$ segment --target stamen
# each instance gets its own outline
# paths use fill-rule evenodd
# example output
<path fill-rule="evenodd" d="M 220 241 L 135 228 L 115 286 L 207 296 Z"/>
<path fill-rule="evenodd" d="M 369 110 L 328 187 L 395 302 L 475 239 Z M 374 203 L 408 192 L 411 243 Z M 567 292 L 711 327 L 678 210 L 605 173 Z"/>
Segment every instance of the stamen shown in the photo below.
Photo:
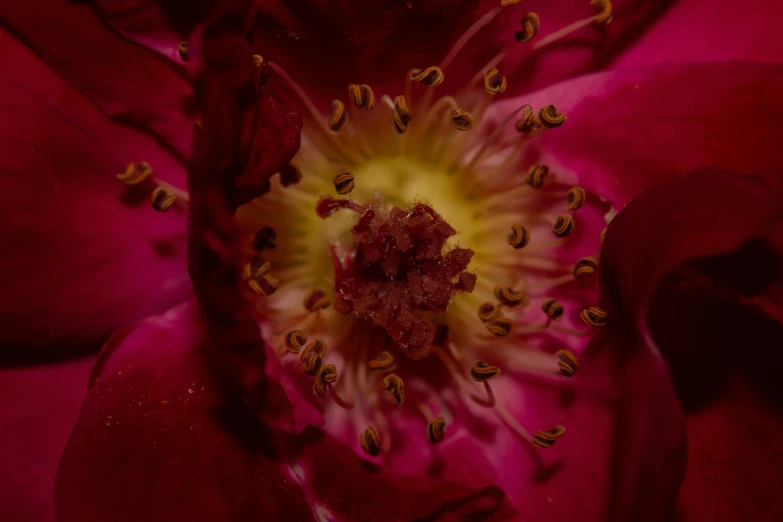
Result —
<path fill-rule="evenodd" d="M 431 444 L 435 444 L 440 442 L 444 439 L 446 424 L 444 417 L 439 417 L 428 423 L 426 431 L 426 438 Z"/>
<path fill-rule="evenodd" d="M 453 126 L 459 130 L 464 131 L 472 129 L 474 125 L 474 120 L 471 114 L 467 111 L 461 108 L 457 108 L 452 111 L 451 115 L 451 119 Z"/>
<path fill-rule="evenodd" d="M 187 62 L 189 53 L 189 46 L 188 42 L 181 42 L 178 46 L 178 54 L 180 58 L 183 62 Z"/>
<path fill-rule="evenodd" d="M 158 211 L 163 212 L 167 211 L 176 201 L 176 198 L 171 191 L 164 187 L 160 186 L 153 190 L 150 197 L 152 208 Z"/>
<path fill-rule="evenodd" d="M 608 315 L 604 310 L 597 306 L 593 306 L 584 310 L 580 313 L 580 317 L 585 324 L 594 327 L 603 327 L 606 323 Z"/>
<path fill-rule="evenodd" d="M 264 60 L 262 56 L 258 54 L 253 54 L 252 57 L 255 67 L 260 67 L 264 64 Z"/>
<path fill-rule="evenodd" d="M 387 373 L 395 370 L 397 366 L 394 358 L 391 353 L 387 351 L 383 351 L 374 359 L 368 362 L 369 369 L 379 373 Z"/>
<path fill-rule="evenodd" d="M 522 303 L 526 298 L 526 293 L 524 289 L 517 291 L 510 287 L 502 287 L 498 284 L 494 289 L 494 296 L 503 304 L 510 307 L 514 307 Z"/>
<path fill-rule="evenodd" d="M 248 286 L 258 295 L 268 296 L 273 294 L 277 289 L 279 285 L 279 280 L 270 274 L 266 273 L 261 276 L 256 278 L 252 278 L 247 281 Z"/>
<path fill-rule="evenodd" d="M 267 273 L 271 267 L 271 263 L 260 256 L 257 256 L 246 262 L 243 268 L 242 275 L 244 280 L 260 277 Z"/>
<path fill-rule="evenodd" d="M 287 350 L 291 353 L 295 354 L 299 354 L 302 348 L 307 342 L 307 337 L 305 333 L 300 330 L 292 330 L 286 334 L 285 339 L 285 343 Z"/>
<path fill-rule="evenodd" d="M 379 455 L 381 451 L 381 443 L 379 434 L 376 428 L 370 425 L 360 436 L 360 445 L 364 452 L 370 456 L 375 457 Z"/>
<path fill-rule="evenodd" d="M 478 316 L 481 321 L 485 323 L 495 320 L 501 316 L 501 310 L 497 307 L 491 303 L 486 302 L 479 306 L 478 311 Z"/>
<path fill-rule="evenodd" d="M 281 168 L 279 174 L 279 178 L 281 183 L 283 187 L 287 187 L 294 184 L 298 183 L 301 179 L 302 175 L 298 168 L 290 163 Z"/>
<path fill-rule="evenodd" d="M 402 95 L 398 95 L 394 101 L 394 125 L 397 132 L 401 134 L 406 132 L 408 123 L 409 123 L 412 117 L 412 113 L 406 102 L 406 98 Z"/>
<path fill-rule="evenodd" d="M 524 105 L 522 111 L 522 117 L 516 123 L 516 128 L 519 133 L 530 133 L 539 128 L 541 125 L 535 113 L 530 105 Z"/>
<path fill-rule="evenodd" d="M 125 172 L 117 174 L 116 177 L 118 180 L 122 181 L 127 185 L 135 185 L 141 183 L 150 177 L 154 173 L 148 162 L 144 161 L 139 162 L 132 162 L 127 165 Z"/>
<path fill-rule="evenodd" d="M 517 41 L 521 43 L 524 43 L 529 41 L 536 36 L 540 28 L 540 17 L 534 12 L 529 12 L 519 21 L 522 27 L 522 31 L 515 31 L 514 35 Z"/>
<path fill-rule="evenodd" d="M 545 178 L 549 172 L 549 167 L 545 165 L 532 165 L 529 169 L 527 173 L 524 178 L 524 183 L 529 185 L 535 189 L 539 189 L 543 186 Z"/>
<path fill-rule="evenodd" d="M 483 383 L 495 377 L 501 373 L 501 369 L 498 367 L 489 365 L 482 360 L 478 360 L 473 363 L 470 372 L 471 376 L 475 382 Z"/>
<path fill-rule="evenodd" d="M 417 83 L 422 83 L 430 87 L 438 87 L 443 81 L 445 76 L 441 68 L 436 66 L 430 66 L 423 70 L 415 69 L 410 73 L 410 79 Z"/>
<path fill-rule="evenodd" d="M 266 226 L 256 232 L 253 242 L 253 248 L 257 253 L 267 249 L 274 249 L 276 246 L 276 242 L 277 236 L 275 231 L 272 227 Z"/>
<path fill-rule="evenodd" d="M 553 446 L 557 439 L 565 433 L 565 427 L 558 425 L 550 430 L 543 430 L 537 431 L 533 437 L 533 445 L 539 448 L 544 449 Z"/>
<path fill-rule="evenodd" d="M 577 360 L 574 354 L 569 350 L 559 350 L 556 354 L 558 361 L 558 365 L 562 374 L 567 377 L 572 377 L 576 373 L 578 366 Z"/>
<path fill-rule="evenodd" d="M 325 219 L 333 214 L 337 211 L 343 209 L 347 209 L 352 210 L 358 213 L 362 213 L 364 209 L 361 205 L 349 200 L 340 200 L 325 196 L 316 203 L 316 214 L 320 217 Z"/>
<path fill-rule="evenodd" d="M 511 330 L 512 326 L 511 322 L 508 318 L 500 317 L 488 322 L 487 322 L 485 326 L 490 333 L 495 336 L 500 337 L 504 337 L 508 335 Z"/>
<path fill-rule="evenodd" d="M 567 119 L 566 115 L 558 111 L 554 104 L 550 104 L 541 109 L 540 110 L 538 115 L 540 120 L 543 125 L 549 128 L 556 128 L 561 126 Z"/>
<path fill-rule="evenodd" d="M 332 364 L 325 364 L 317 372 L 313 388 L 313 394 L 318 398 L 323 398 L 325 395 L 327 386 L 333 383 L 337 380 L 337 376 L 336 367 Z"/>
<path fill-rule="evenodd" d="M 541 310 L 546 314 L 549 320 L 557 321 L 561 319 L 564 313 L 564 309 L 561 303 L 556 300 L 552 298 L 547 298 L 542 301 Z"/>
<path fill-rule="evenodd" d="M 602 23 L 609 24 L 612 20 L 612 4 L 610 0 L 591 0 L 591 5 L 598 7 L 600 11 L 593 19 L 596 24 L 600 24 Z"/>
<path fill-rule="evenodd" d="M 573 219 L 570 215 L 562 214 L 557 216 L 555 223 L 552 228 L 553 231 L 556 236 L 562 238 L 566 237 L 572 232 L 574 225 Z"/>
<path fill-rule="evenodd" d="M 403 380 L 397 374 L 388 374 L 382 381 L 386 393 L 393 398 L 395 403 L 400 406 L 405 402 L 405 389 Z"/>
<path fill-rule="evenodd" d="M 301 357 L 302 366 L 302 370 L 306 375 L 314 376 L 318 374 L 324 363 L 323 356 L 314 352 L 310 352 Z"/>
<path fill-rule="evenodd" d="M 374 107 L 375 103 L 375 97 L 371 88 L 365 84 L 358 85 L 354 84 L 350 84 L 348 89 L 351 97 L 356 107 L 362 107 L 368 111 Z"/>
<path fill-rule="evenodd" d="M 597 261 L 593 257 L 589 256 L 581 259 L 575 264 L 573 274 L 576 279 L 581 280 L 594 277 L 598 267 Z"/>
<path fill-rule="evenodd" d="M 517 224 L 512 226 L 507 239 L 508 243 L 515 249 L 519 249 L 525 247 L 529 243 L 530 239 L 530 235 L 528 229 Z"/>
<path fill-rule="evenodd" d="M 502 93 L 507 89 L 507 82 L 506 77 L 500 74 L 497 68 L 493 67 L 487 71 L 484 77 L 484 83 L 485 89 L 488 94 L 494 95 Z"/>
<path fill-rule="evenodd" d="M 525 0 L 501 0 L 500 4 L 502 7 L 506 7 L 520 4 L 520 3 Z"/>
<path fill-rule="evenodd" d="M 452 341 L 453 335 L 453 331 L 448 325 L 444 324 L 440 324 L 436 326 L 435 334 L 433 340 L 433 344 L 441 347 L 445 347 Z"/>
<path fill-rule="evenodd" d="M 332 114 L 327 124 L 330 129 L 335 132 L 339 132 L 346 124 L 348 117 L 344 103 L 339 100 L 332 100 Z"/>
<path fill-rule="evenodd" d="M 311 342 L 305 346 L 301 353 L 300 359 L 303 363 L 306 357 L 313 353 L 319 355 L 323 355 L 327 349 L 327 345 L 325 341 L 318 339 Z"/>
<path fill-rule="evenodd" d="M 439 67 L 444 72 L 464 47 L 478 32 L 483 27 L 490 24 L 493 20 L 502 10 L 504 6 L 502 4 L 491 10 L 466 30 L 453 46 L 449 52 L 441 62 Z"/>
<path fill-rule="evenodd" d="M 333 183 L 338 194 L 345 195 L 351 192 L 355 187 L 355 183 L 353 174 L 349 173 L 337 174 L 333 179 Z"/>
<path fill-rule="evenodd" d="M 573 187 L 568 191 L 567 196 L 567 201 L 566 210 L 571 211 L 577 210 L 583 206 L 585 202 L 586 198 L 586 194 L 584 190 L 580 187 Z"/>

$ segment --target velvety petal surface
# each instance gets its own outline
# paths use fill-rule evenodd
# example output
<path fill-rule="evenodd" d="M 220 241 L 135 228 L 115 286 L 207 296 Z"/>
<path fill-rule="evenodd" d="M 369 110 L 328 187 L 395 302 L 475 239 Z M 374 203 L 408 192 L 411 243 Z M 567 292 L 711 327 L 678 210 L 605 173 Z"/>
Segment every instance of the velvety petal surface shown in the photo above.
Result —
<path fill-rule="evenodd" d="M 181 186 L 185 178 L 182 165 L 151 137 L 108 120 L 96 106 L 66 83 L 14 37 L 3 31 L 0 36 L 5 66 L 0 74 L 3 96 L 0 102 L 2 155 L 0 159 L 0 240 L 7 250 L 0 261 L 3 296 L 0 306 L 3 328 L 0 334 L 1 356 L 4 360 L 60 356 L 100 347 L 112 330 L 128 322 L 166 309 L 191 293 L 185 265 L 187 244 L 185 216 L 173 210 L 165 215 L 151 210 L 146 194 L 129 193 L 115 176 L 129 161 L 148 160 L 160 177 Z"/>
<path fill-rule="evenodd" d="M 54 478 L 60 457 L 76 420 L 87 389 L 88 376 L 95 360 L 91 358 L 57 365 L 0 369 L 0 400 L 3 405 L 0 411 L 0 497 L 0 519 L 21 522 L 52 522 L 54 518 Z"/>
<path fill-rule="evenodd" d="M 565 125 L 529 142 L 525 163 L 543 163 L 567 178 L 576 179 L 582 186 L 611 201 L 618 209 L 649 186 L 701 166 L 715 166 L 764 177 L 775 187 L 783 186 L 783 161 L 773 145 L 783 139 L 783 107 L 779 94 L 783 81 L 783 68 L 777 64 L 733 63 L 662 65 L 635 70 L 614 71 L 586 76 L 498 104 L 493 110 L 499 119 L 526 102 L 538 108 L 552 102 L 569 117 Z"/>

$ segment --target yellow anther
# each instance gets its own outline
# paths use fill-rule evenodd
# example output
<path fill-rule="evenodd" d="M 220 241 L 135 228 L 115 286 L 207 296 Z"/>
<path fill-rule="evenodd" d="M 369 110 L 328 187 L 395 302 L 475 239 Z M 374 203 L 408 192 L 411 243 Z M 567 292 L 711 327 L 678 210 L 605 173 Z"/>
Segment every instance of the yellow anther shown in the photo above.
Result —
<path fill-rule="evenodd" d="M 453 337 L 453 331 L 448 325 L 444 324 L 437 325 L 433 342 L 436 346 L 445 347 L 450 343 Z"/>
<path fill-rule="evenodd" d="M 387 351 L 383 351 L 374 359 L 368 363 L 370 369 L 379 373 L 385 373 L 390 372 L 396 369 L 396 363 L 392 354 Z"/>
<path fill-rule="evenodd" d="M 410 72 L 410 79 L 415 82 L 424 84 L 430 87 L 437 87 L 444 81 L 444 73 L 438 66 L 430 66 L 423 70 L 416 69 Z"/>
<path fill-rule="evenodd" d="M 163 212 L 167 211 L 176 201 L 176 198 L 171 191 L 164 187 L 158 187 L 150 194 L 150 199 L 152 208 L 158 211 Z"/>
<path fill-rule="evenodd" d="M 311 289 L 303 300 L 303 305 L 305 309 L 311 312 L 326 308 L 331 304 L 331 300 L 325 292 L 319 289 Z"/>
<path fill-rule="evenodd" d="M 307 342 L 307 337 L 305 333 L 300 330 L 292 330 L 286 334 L 285 339 L 286 349 L 290 352 L 294 354 L 299 354 L 302 348 Z"/>
<path fill-rule="evenodd" d="M 589 256 L 579 260 L 575 265 L 573 273 L 575 278 L 581 280 L 594 277 L 597 271 L 598 265 L 595 258 Z"/>
<path fill-rule="evenodd" d="M 494 95 L 502 93 L 507 89 L 507 82 L 506 77 L 500 74 L 497 68 L 492 68 L 484 75 L 484 83 L 485 89 L 488 94 Z"/>
<path fill-rule="evenodd" d="M 279 280 L 275 277 L 267 273 L 257 278 L 249 279 L 247 282 L 248 285 L 256 294 L 261 295 L 268 296 L 274 293 L 277 289 L 279 285 Z"/>
<path fill-rule="evenodd" d="M 603 327 L 606 323 L 608 315 L 604 310 L 597 306 L 593 306 L 584 310 L 580 313 L 580 317 L 585 324 L 595 327 Z"/>
<path fill-rule="evenodd" d="M 524 183 L 529 185 L 535 189 L 539 189 L 543 187 L 545 178 L 549 172 L 549 167 L 545 165 L 537 165 L 533 164 L 529 169 L 524 178 Z"/>
<path fill-rule="evenodd" d="M 355 187 L 355 183 L 353 174 L 349 173 L 337 174 L 333 179 L 333 183 L 338 194 L 345 195 L 351 192 Z"/>
<path fill-rule="evenodd" d="M 593 18 L 594 23 L 599 24 L 603 23 L 607 24 L 612 21 L 612 4 L 610 0 L 591 0 L 591 5 L 595 6 L 599 9 L 599 13 Z"/>
<path fill-rule="evenodd" d="M 586 194 L 584 190 L 580 187 L 573 187 L 568 191 L 567 195 L 567 199 L 566 210 L 571 211 L 576 210 L 582 207 L 586 200 Z"/>
<path fill-rule="evenodd" d="M 534 12 L 528 12 L 520 21 L 522 28 L 521 32 L 516 30 L 514 34 L 517 41 L 522 43 L 527 42 L 536 36 L 540 28 L 540 17 Z"/>
<path fill-rule="evenodd" d="M 545 298 L 542 302 L 541 309 L 547 316 L 551 320 L 557 321 L 561 319 L 564 313 L 564 309 L 561 303 L 556 300 L 552 298 Z"/>
<path fill-rule="evenodd" d="M 255 67 L 261 67 L 262 64 L 263 66 L 264 60 L 262 56 L 258 54 L 253 54 L 252 57 Z"/>
<path fill-rule="evenodd" d="M 559 112 L 555 105 L 550 104 L 546 106 L 539 111 L 538 118 L 541 124 L 549 128 L 556 128 L 561 126 L 567 119 L 566 114 Z"/>
<path fill-rule="evenodd" d="M 188 60 L 189 52 L 189 46 L 188 42 L 181 42 L 178 46 L 178 54 L 180 58 L 183 62 Z"/>
<path fill-rule="evenodd" d="M 501 312 L 499 308 L 491 303 L 486 303 L 481 304 L 478 309 L 477 314 L 480 320 L 485 323 L 495 320 L 501 316 Z"/>
<path fill-rule="evenodd" d="M 498 367 L 489 365 L 483 361 L 479 360 L 473 363 L 470 372 L 472 379 L 478 382 L 485 382 L 497 376 L 502 370 Z"/>
<path fill-rule="evenodd" d="M 537 431 L 533 437 L 533 445 L 542 449 L 551 447 L 556 441 L 560 437 L 566 432 L 565 427 L 558 425 L 550 430 L 543 430 Z"/>
<path fill-rule="evenodd" d="M 357 107 L 362 107 L 366 110 L 369 110 L 373 108 L 375 103 L 375 97 L 373 91 L 368 85 L 364 84 L 359 85 L 355 84 L 350 84 L 348 89 L 351 97 L 354 103 Z"/>
<path fill-rule="evenodd" d="M 485 325 L 488 331 L 492 334 L 498 337 L 503 337 L 507 336 L 510 332 L 512 327 L 512 322 L 507 318 L 503 317 L 499 317 L 487 322 Z"/>
<path fill-rule="evenodd" d="M 511 230 L 506 238 L 508 242 L 513 248 L 518 249 L 525 247 L 529 243 L 530 237 L 529 231 L 524 227 L 520 225 L 516 224 L 511 226 Z"/>
<path fill-rule="evenodd" d="M 519 133 L 529 133 L 541 127 L 541 125 L 537 118 L 535 113 L 530 105 L 524 105 L 521 112 L 521 118 L 516 123 L 516 128 Z"/>
<path fill-rule="evenodd" d="M 510 287 L 503 287 L 499 285 L 496 285 L 493 292 L 496 298 L 505 306 L 513 307 L 522 303 L 526 298 L 526 294 L 525 290 L 515 290 Z"/>
<path fill-rule="evenodd" d="M 408 124 L 412 117 L 412 113 L 407 104 L 407 101 L 403 95 L 398 95 L 394 101 L 394 124 L 397 132 L 401 134 L 406 132 Z"/>
<path fill-rule="evenodd" d="M 242 272 L 242 276 L 244 280 L 247 280 L 260 277 L 269 272 L 271 268 L 271 263 L 260 256 L 256 256 L 244 264 Z"/>
<path fill-rule="evenodd" d="M 257 252 L 276 248 L 276 241 L 277 237 L 276 232 L 273 228 L 268 226 L 262 228 L 256 232 L 253 241 L 253 249 Z"/>
<path fill-rule="evenodd" d="M 335 132 L 339 132 L 345 125 L 348 119 L 348 115 L 344 103 L 339 100 L 332 100 L 332 114 L 328 122 L 328 127 Z"/>
<path fill-rule="evenodd" d="M 313 392 L 316 397 L 321 398 L 325 395 L 327 386 L 333 383 L 337 380 L 337 376 L 336 367 L 332 364 L 327 364 L 320 367 L 316 374 L 313 388 Z"/>
<path fill-rule="evenodd" d="M 503 7 L 507 7 L 516 5 L 520 4 L 520 3 L 525 0 L 501 0 L 499 4 Z"/>
<path fill-rule="evenodd" d="M 369 426 L 360 436 L 360 445 L 365 453 L 373 457 L 379 455 L 381 451 L 381 445 L 379 433 L 375 427 Z"/>
<path fill-rule="evenodd" d="M 300 358 L 302 365 L 302 371 L 306 374 L 312 376 L 316 376 L 322 367 L 324 363 L 323 356 L 314 352 L 311 352 Z"/>
<path fill-rule="evenodd" d="M 569 350 L 559 350 L 556 354 L 558 361 L 558 365 L 562 374 L 567 377 L 572 377 L 576 373 L 578 366 L 577 360 L 574 354 Z"/>
<path fill-rule="evenodd" d="M 474 122 L 472 115 L 467 111 L 460 108 L 457 108 L 452 111 L 451 115 L 451 119 L 453 126 L 459 130 L 464 131 L 469 130 L 473 128 Z"/>
<path fill-rule="evenodd" d="M 445 418 L 439 417 L 428 423 L 426 431 L 426 437 L 429 442 L 433 444 L 441 442 L 444 438 L 446 426 Z"/>
<path fill-rule="evenodd" d="M 314 353 L 318 355 L 323 355 L 327 349 L 327 345 L 325 341 L 317 339 L 307 344 L 301 352 L 300 359 L 303 363 L 305 359 L 309 354 Z"/>
<path fill-rule="evenodd" d="M 116 175 L 117 179 L 124 182 L 125 184 L 130 185 L 140 184 L 152 175 L 153 171 L 149 164 L 145 161 L 139 162 L 132 162 L 127 165 L 125 172 Z"/>
<path fill-rule="evenodd" d="M 573 219 L 570 215 L 562 214 L 557 216 L 556 220 L 552 228 L 553 231 L 556 236 L 561 238 L 566 237 L 572 232 L 574 225 Z"/>
<path fill-rule="evenodd" d="M 403 380 L 397 374 L 388 374 L 382 381 L 386 393 L 393 398 L 394 402 L 400 407 L 405 402 L 405 389 Z"/>

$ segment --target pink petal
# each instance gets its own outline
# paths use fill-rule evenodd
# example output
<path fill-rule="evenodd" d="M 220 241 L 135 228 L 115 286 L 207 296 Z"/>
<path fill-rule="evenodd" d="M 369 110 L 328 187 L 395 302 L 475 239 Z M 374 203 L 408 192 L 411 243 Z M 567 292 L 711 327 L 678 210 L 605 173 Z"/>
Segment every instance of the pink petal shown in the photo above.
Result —
<path fill-rule="evenodd" d="M 4 520 L 31 522 L 51 522 L 54 518 L 54 478 L 60 457 L 77 417 L 86 392 L 89 373 L 94 363 L 94 358 L 54 365 L 18 368 L 5 368 L 0 371 L 0 400 L 3 406 L 0 416 L 0 446 L 3 450 L 0 466 L 0 517 Z"/>
<path fill-rule="evenodd" d="M 678 0 L 662 16 L 658 22 L 612 64 L 613 68 L 632 67 L 662 62 L 688 62 L 741 60 L 780 63 L 783 59 L 783 39 L 778 21 L 779 3 L 775 0 L 758 0 L 744 8 L 739 8 L 734 0 L 713 0 L 707 3 L 700 0 Z"/>
<path fill-rule="evenodd" d="M 182 185 L 184 168 L 151 137 L 109 121 L 93 104 L 68 85 L 14 37 L 2 32 L 0 38 L 5 63 L 0 79 L 4 102 L 0 103 L 0 117 L 6 123 L 0 132 L 4 150 L 0 158 L 2 213 L 0 241 L 8 249 L 0 262 L 3 296 L 0 306 L 3 328 L 0 337 L 4 358 L 39 358 L 44 350 L 61 357 L 70 351 L 96 349 L 114 329 L 128 321 L 164 310 L 189 295 L 190 287 L 186 271 L 186 221 L 176 210 L 163 215 L 152 210 L 146 199 L 134 200 L 115 176 L 130 161 L 146 159 L 165 180 Z"/>
<path fill-rule="evenodd" d="M 663 65 L 644 69 L 601 73 L 562 83 L 534 94 L 500 104 L 494 109 L 498 115 L 504 115 L 523 102 L 538 107 L 553 103 L 569 117 L 563 126 L 533 141 L 527 157 L 527 161 L 547 164 L 555 171 L 566 177 L 576 178 L 582 186 L 610 200 L 619 208 L 654 183 L 677 176 L 693 168 L 707 165 L 730 169 L 742 174 L 756 174 L 764 177 L 775 187 L 783 186 L 783 159 L 770 144 L 783 140 L 783 127 L 780 123 L 781 99 L 779 94 L 783 81 L 783 67 L 770 64 L 742 63 Z"/>
<path fill-rule="evenodd" d="M 1 24 L 40 56 L 71 85 L 83 93 L 101 108 L 107 115 L 150 131 L 184 158 L 190 154 L 193 118 L 186 117 L 184 109 L 190 90 L 188 83 L 164 61 L 149 51 L 124 39 L 104 25 L 89 6 L 71 1 L 53 2 L 42 0 L 33 0 L 25 2 L 5 2 Z"/>

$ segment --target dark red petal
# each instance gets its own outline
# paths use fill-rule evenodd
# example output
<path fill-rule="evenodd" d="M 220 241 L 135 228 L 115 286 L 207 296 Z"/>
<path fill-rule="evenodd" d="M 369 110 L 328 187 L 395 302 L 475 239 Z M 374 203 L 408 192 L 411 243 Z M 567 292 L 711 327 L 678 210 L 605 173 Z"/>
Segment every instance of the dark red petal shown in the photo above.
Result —
<path fill-rule="evenodd" d="M 173 210 L 164 215 L 152 210 L 145 196 L 137 199 L 114 177 L 132 160 L 147 160 L 159 176 L 183 187 L 184 168 L 150 136 L 112 122 L 12 36 L 2 32 L 0 39 L 5 64 L 0 79 L 3 98 L 0 107 L 2 153 L 0 157 L 0 241 L 5 251 L 0 258 L 0 277 L 3 294 L 0 304 L 2 359 L 40 358 L 44 351 L 62 358 L 70 351 L 96 350 L 114 329 L 132 320 L 165 310 L 191 294 L 186 271 L 186 222 L 183 215 Z"/>
<path fill-rule="evenodd" d="M 70 84 L 96 103 L 107 115 L 151 131 L 184 158 L 190 154 L 192 122 L 184 113 L 186 98 L 190 93 L 188 82 L 180 76 L 162 59 L 146 49 L 122 38 L 105 25 L 88 5 L 69 1 L 55 2 L 44 0 L 32 0 L 24 2 L 4 2 L 1 24 L 38 54 Z"/>
<path fill-rule="evenodd" d="M 0 519 L 12 521 L 39 522 L 51 522 L 54 518 L 54 478 L 60 457 L 77 417 L 86 392 L 89 373 L 94 363 L 93 358 L 49 366 L 0 369 L 0 403 L 4 404 L 0 412 L 0 446 L 2 453 L 0 460 Z"/>
<path fill-rule="evenodd" d="M 530 161 L 547 164 L 556 172 L 576 177 L 581 185 L 610 200 L 619 208 L 654 183 L 677 176 L 691 169 L 706 165 L 726 168 L 742 174 L 756 174 L 765 178 L 775 187 L 783 186 L 783 158 L 770 144 L 783 140 L 783 127 L 780 123 L 783 106 L 779 93 L 783 85 L 783 65 L 751 63 L 664 65 L 642 69 L 602 73 L 559 84 L 513 103 L 532 103 L 536 108 L 552 102 L 569 116 L 566 124 L 531 142 Z M 498 114 L 507 114 L 513 104 L 509 102 L 499 108 Z"/>

